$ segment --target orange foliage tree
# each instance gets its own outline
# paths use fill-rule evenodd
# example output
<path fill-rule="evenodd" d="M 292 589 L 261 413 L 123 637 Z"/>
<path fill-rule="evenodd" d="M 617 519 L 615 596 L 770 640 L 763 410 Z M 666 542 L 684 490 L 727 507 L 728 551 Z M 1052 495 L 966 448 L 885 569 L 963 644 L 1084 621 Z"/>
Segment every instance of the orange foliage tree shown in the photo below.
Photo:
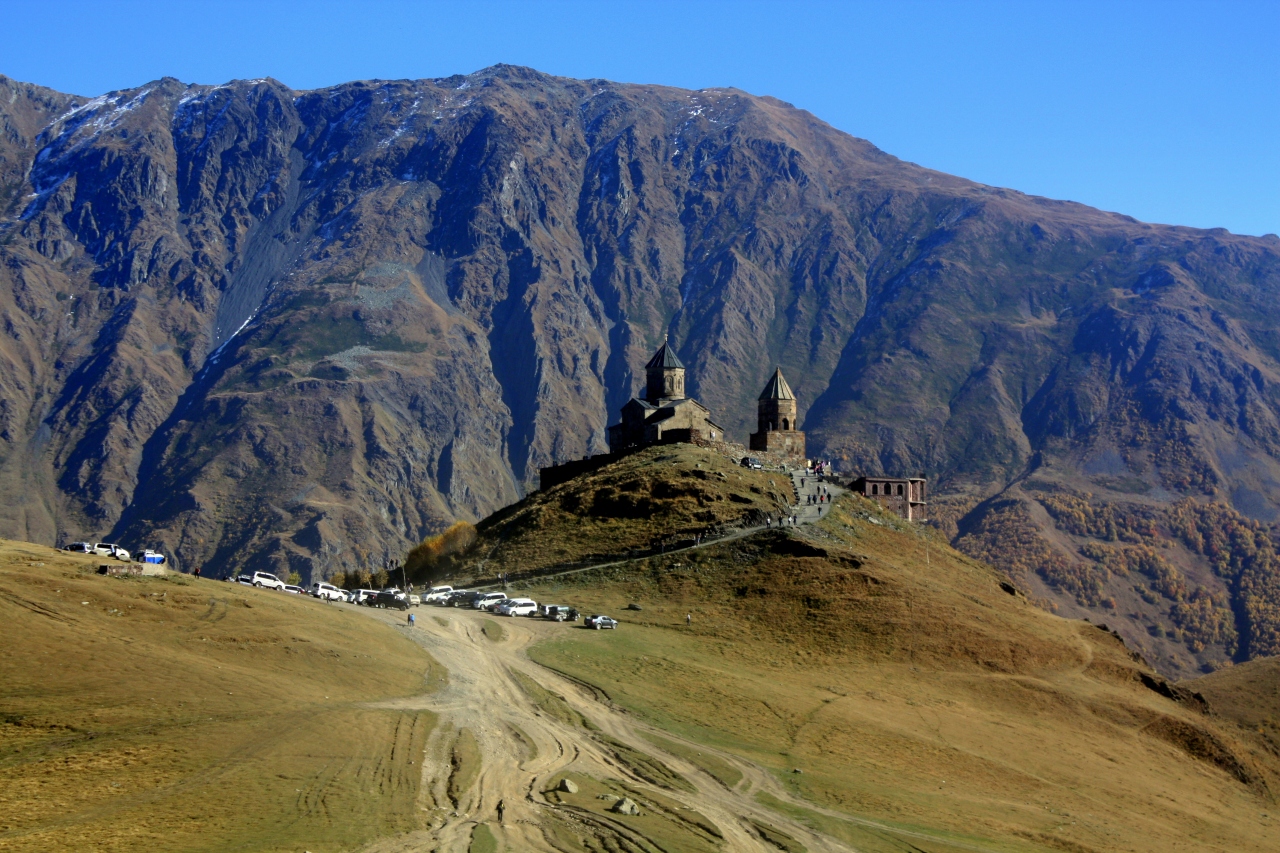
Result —
<path fill-rule="evenodd" d="M 405 559 L 405 572 L 413 582 L 429 582 L 443 575 L 463 556 L 474 546 L 477 540 L 477 529 L 470 523 L 458 521 L 437 535 L 425 539 L 409 551 Z"/>

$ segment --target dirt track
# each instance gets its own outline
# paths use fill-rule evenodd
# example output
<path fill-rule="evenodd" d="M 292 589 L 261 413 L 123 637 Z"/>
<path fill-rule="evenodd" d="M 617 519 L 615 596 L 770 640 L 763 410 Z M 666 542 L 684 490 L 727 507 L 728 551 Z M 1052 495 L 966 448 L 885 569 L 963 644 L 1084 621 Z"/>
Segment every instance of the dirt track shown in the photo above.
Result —
<path fill-rule="evenodd" d="M 449 672 L 449 685 L 435 694 L 394 702 L 388 707 L 429 709 L 442 718 L 427 747 L 423 770 L 421 807 L 428 811 L 428 830 L 375 843 L 368 851 L 467 851 L 476 825 L 487 824 L 502 849 L 540 851 L 583 849 L 578 846 L 558 846 L 543 829 L 548 821 L 559 822 L 580 839 L 595 838 L 589 849 L 651 850 L 638 821 L 609 817 L 573 805 L 552 803 L 543 793 L 559 775 L 569 772 L 599 779 L 622 779 L 629 787 L 702 814 L 723 836 L 725 850 L 777 853 L 778 847 L 765 842 L 746 819 L 748 815 L 784 831 L 814 852 L 851 849 L 762 808 L 752 797 L 762 789 L 783 800 L 789 797 L 772 776 L 756 766 L 728 754 L 718 756 L 741 771 L 744 778 L 731 790 L 678 756 L 666 754 L 638 734 L 645 726 L 590 694 L 588 690 L 529 661 L 523 652 L 531 643 L 558 632 L 583 629 L 531 620 L 491 617 L 445 608 L 420 608 L 414 635 Z M 599 738 L 601 733 L 662 761 L 695 785 L 697 793 L 659 789 L 638 776 Z M 599 734 L 543 713 L 513 674 L 519 672 L 563 697 L 569 706 L 599 729 Z M 458 731 L 472 732 L 480 751 L 480 770 L 465 791 L 450 793 L 451 758 Z M 482 633 L 482 618 L 490 618 L 504 629 L 506 637 L 497 643 Z M 398 613 L 363 611 L 400 625 L 404 617 Z M 521 734 L 536 744 L 536 756 L 529 759 Z M 712 752 L 700 743 L 695 749 Z"/>

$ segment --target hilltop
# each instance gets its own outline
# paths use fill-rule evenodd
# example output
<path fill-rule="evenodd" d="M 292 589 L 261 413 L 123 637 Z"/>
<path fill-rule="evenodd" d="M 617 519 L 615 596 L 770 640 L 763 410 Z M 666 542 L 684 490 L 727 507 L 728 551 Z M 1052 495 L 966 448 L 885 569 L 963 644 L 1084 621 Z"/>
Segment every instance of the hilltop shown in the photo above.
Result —
<path fill-rule="evenodd" d="M 539 491 L 483 520 L 478 526 L 479 539 L 464 570 L 494 576 L 500 573 L 516 576 L 535 575 L 554 567 L 566 567 L 690 544 L 696 536 L 710 536 L 779 519 L 797 499 L 788 474 L 740 467 L 735 456 L 680 443 L 644 449 L 608 466 L 545 491 Z"/>

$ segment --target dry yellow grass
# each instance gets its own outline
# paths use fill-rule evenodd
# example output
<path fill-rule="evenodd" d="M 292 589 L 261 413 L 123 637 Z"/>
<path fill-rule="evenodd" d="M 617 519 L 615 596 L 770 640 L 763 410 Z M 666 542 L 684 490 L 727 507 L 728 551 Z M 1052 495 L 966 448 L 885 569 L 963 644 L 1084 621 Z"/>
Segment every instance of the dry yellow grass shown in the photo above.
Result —
<path fill-rule="evenodd" d="M 363 615 L 303 597 L 188 577 L 121 579 L 91 573 L 98 562 L 37 546 L 0 540 L 0 748 L 0 851 L 97 850 L 326 850 L 350 848 L 378 835 L 417 827 L 422 748 L 435 720 L 427 711 L 370 710 L 368 702 L 423 692 L 432 661 L 421 647 Z"/>
<path fill-rule="evenodd" d="M 1239 726 L 1244 737 L 1261 741 L 1272 754 L 1280 755 L 1280 657 L 1267 657 L 1244 663 L 1183 683 L 1186 688 L 1203 693 L 1218 716 Z"/>
<path fill-rule="evenodd" d="M 763 523 L 764 516 L 780 517 L 795 498 L 789 475 L 745 469 L 726 456 L 690 445 L 670 445 L 645 449 L 609 466 L 543 492 L 538 492 L 480 522 L 478 543 L 456 571 L 455 577 L 492 576 L 503 571 L 514 575 L 687 541 L 718 527 Z"/>
<path fill-rule="evenodd" d="M 1280 790 L 1280 762 L 1258 742 L 1199 710 L 1191 696 L 1177 702 L 1160 692 L 1174 692 L 1106 630 L 1046 613 L 1001 588 L 1002 576 L 950 549 L 927 534 L 883 516 L 861 499 L 847 498 L 817 527 L 769 533 L 697 554 L 652 559 L 595 573 L 547 580 L 532 593 L 624 618 L 617 632 L 569 631 L 532 651 L 536 660 L 606 691 L 608 697 L 668 731 L 772 767 L 804 799 L 850 816 L 845 823 L 820 814 L 798 815 L 862 850 L 941 849 L 973 843 L 984 849 L 1100 851 L 1275 850 L 1274 792 Z M 860 823 L 868 819 L 933 839 L 928 844 Z M 635 614 L 622 609 L 631 601 L 644 608 Z"/>
<path fill-rule="evenodd" d="M 1280 763 L 1267 728 L 1276 717 L 1272 661 L 1194 681 L 1221 713 L 1206 716 L 1189 690 L 1165 684 L 1105 629 L 1048 615 L 1002 586 L 1002 576 L 855 498 L 847 498 L 818 526 L 758 534 L 706 548 L 532 583 L 532 595 L 624 618 L 616 633 L 519 620 L 496 622 L 477 613 L 452 613 L 421 622 L 417 634 L 458 676 L 438 726 L 428 693 L 443 672 L 390 615 L 212 581 L 105 578 L 90 573 L 96 562 L 21 543 L 0 546 L 0 764 L 0 850 L 331 850 L 356 848 L 380 835 L 387 851 L 442 844 L 488 850 L 517 838 L 566 849 L 598 849 L 581 840 L 638 832 L 670 849 L 728 849 L 748 836 L 782 849 L 801 849 L 821 835 L 863 852 L 1274 850 L 1274 792 L 1280 791 Z M 725 483 L 694 448 L 672 460 L 658 456 L 626 476 Z M 534 659 L 599 689 L 631 714 L 615 713 L 551 672 L 533 672 L 521 651 L 539 635 L 554 638 L 532 650 Z M 686 494 L 635 536 L 679 528 L 704 509 Z M 582 791 L 535 805 L 525 795 L 546 790 L 580 758 Z M 644 813 L 634 819 L 613 817 L 598 795 L 640 796 Z M 572 541 L 570 516 L 548 515 L 555 541 Z M 520 552 L 538 551 L 536 522 L 518 534 Z"/>

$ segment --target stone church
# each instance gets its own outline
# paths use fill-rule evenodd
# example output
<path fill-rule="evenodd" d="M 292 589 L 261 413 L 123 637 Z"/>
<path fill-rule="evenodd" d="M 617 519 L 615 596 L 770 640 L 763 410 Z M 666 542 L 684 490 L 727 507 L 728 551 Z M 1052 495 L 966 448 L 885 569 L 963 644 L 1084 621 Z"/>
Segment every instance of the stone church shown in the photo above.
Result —
<path fill-rule="evenodd" d="M 661 347 L 646 365 L 646 389 L 643 397 L 634 397 L 621 408 L 622 423 L 608 427 L 608 442 L 612 453 L 618 453 L 631 448 L 666 442 L 690 442 L 696 439 L 724 441 L 724 430 L 712 421 L 708 409 L 685 393 L 685 367 L 667 341 Z"/>

